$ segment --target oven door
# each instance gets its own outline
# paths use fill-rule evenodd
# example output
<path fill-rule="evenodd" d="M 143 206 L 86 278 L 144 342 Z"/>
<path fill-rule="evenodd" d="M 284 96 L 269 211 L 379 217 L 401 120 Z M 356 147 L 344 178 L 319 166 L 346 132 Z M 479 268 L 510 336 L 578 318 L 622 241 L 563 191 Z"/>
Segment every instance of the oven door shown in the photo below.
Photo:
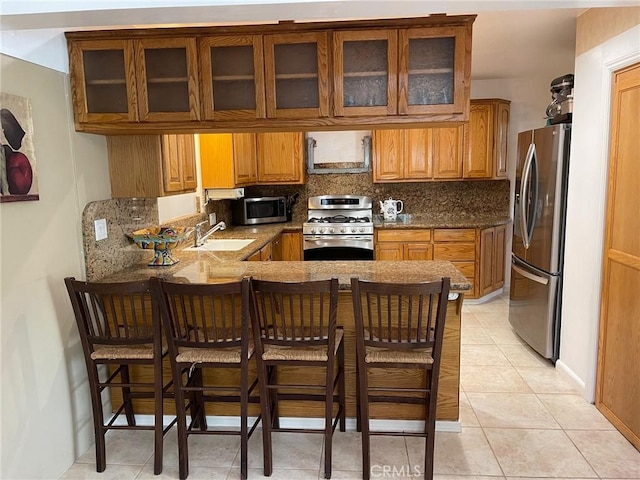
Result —
<path fill-rule="evenodd" d="M 373 260 L 374 256 L 373 241 L 373 236 L 354 236 L 339 235 L 335 236 L 304 236 L 303 243 L 304 261 L 325 260 Z"/>

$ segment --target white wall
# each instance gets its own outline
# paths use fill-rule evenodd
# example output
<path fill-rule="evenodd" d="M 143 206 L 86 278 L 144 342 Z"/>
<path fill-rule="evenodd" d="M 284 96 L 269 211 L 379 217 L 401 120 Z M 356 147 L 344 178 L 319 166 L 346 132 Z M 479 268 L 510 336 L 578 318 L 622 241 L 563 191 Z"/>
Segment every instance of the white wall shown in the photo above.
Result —
<path fill-rule="evenodd" d="M 639 25 L 595 47 L 576 58 L 576 85 L 574 91 L 574 120 L 571 147 L 565 261 L 565 283 L 564 287 L 559 369 L 567 373 L 577 386 L 583 390 L 585 399 L 594 401 L 601 284 L 608 157 L 610 118 L 611 76 L 613 71 L 640 60 L 640 29 Z"/>
<path fill-rule="evenodd" d="M 8 479 L 56 478 L 70 466 L 78 454 L 86 450 L 93 440 L 92 421 L 84 361 L 70 304 L 63 282 L 64 276 L 84 277 L 80 221 L 83 207 L 88 201 L 109 198 L 105 137 L 74 133 L 67 75 L 0 54 L 0 79 L 3 92 L 30 98 L 33 112 L 34 143 L 38 174 L 40 201 L 0 203 L 0 258 L 1 408 L 2 416 L 0 477 Z"/>

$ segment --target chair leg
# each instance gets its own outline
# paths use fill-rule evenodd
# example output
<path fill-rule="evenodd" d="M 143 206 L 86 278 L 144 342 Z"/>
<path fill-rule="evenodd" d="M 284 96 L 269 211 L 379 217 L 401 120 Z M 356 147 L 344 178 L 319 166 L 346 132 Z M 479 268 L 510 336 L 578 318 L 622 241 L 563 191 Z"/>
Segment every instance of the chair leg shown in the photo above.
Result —
<path fill-rule="evenodd" d="M 241 366 L 240 379 L 240 421 L 241 445 L 240 452 L 241 474 L 241 480 L 246 480 L 248 475 L 247 466 L 248 444 L 248 427 L 247 423 L 248 409 L 248 367 L 246 359 L 243 359 Z"/>
<path fill-rule="evenodd" d="M 162 472 L 163 466 L 163 395 L 162 357 L 154 363 L 154 410 L 155 414 L 154 423 L 154 474 L 158 475 Z"/>
<path fill-rule="evenodd" d="M 279 418 L 278 399 L 278 393 L 277 389 L 268 389 L 271 401 L 271 424 L 273 428 L 280 428 Z M 273 365 L 268 367 L 268 385 L 277 385 L 277 365 Z"/>
<path fill-rule="evenodd" d="M 360 423 L 362 435 L 362 458 L 363 480 L 370 480 L 370 438 L 369 415 L 368 387 L 367 370 L 365 365 L 359 365 L 360 369 L 358 377 L 358 386 L 360 397 L 359 403 L 360 405 Z"/>
<path fill-rule="evenodd" d="M 359 363 L 357 359 L 359 354 L 356 354 L 356 390 L 356 432 L 362 432 L 361 423 L 361 409 L 360 404 L 361 406 L 360 397 L 360 382 Z"/>
<path fill-rule="evenodd" d="M 326 368 L 325 389 L 325 412 L 324 451 L 325 449 L 324 457 L 325 463 L 324 467 L 325 471 L 324 477 L 327 479 L 331 479 L 332 469 L 332 438 L 333 430 L 332 426 L 333 420 L 334 377 L 334 359 L 330 358 Z"/>
<path fill-rule="evenodd" d="M 90 394 L 92 403 L 94 430 L 96 454 L 96 472 L 103 472 L 106 467 L 106 455 L 105 436 L 106 430 L 104 427 L 104 416 L 101 398 L 101 393 L 98 386 L 99 380 L 98 372 L 95 364 L 88 367 L 88 377 L 90 389 Z"/>
<path fill-rule="evenodd" d="M 126 419 L 129 426 L 136 426 L 135 418 L 133 410 L 131 391 L 130 387 L 122 387 L 122 393 L 125 410 Z M 129 369 L 128 365 L 121 365 L 121 379 L 123 383 L 130 383 Z"/>
<path fill-rule="evenodd" d="M 264 476 L 271 476 L 273 470 L 272 459 L 272 454 L 271 431 L 272 425 L 271 412 L 272 408 L 271 393 L 268 387 L 270 376 L 270 370 L 260 359 L 258 362 L 258 379 L 262 422 L 263 446 L 263 461 L 264 465 L 263 470 Z"/>
<path fill-rule="evenodd" d="M 344 364 L 345 366 L 344 357 L 344 342 L 342 342 L 339 348 L 338 353 L 338 359 L 339 363 L 338 368 L 340 377 L 338 382 L 339 404 L 339 408 L 341 413 L 339 426 L 341 432 L 346 432 L 346 400 L 345 377 Z"/>
<path fill-rule="evenodd" d="M 429 390 L 425 397 L 426 403 L 425 431 L 426 435 L 425 444 L 425 461 L 424 480 L 433 480 L 434 453 L 435 435 L 435 413 L 430 407 L 432 390 L 430 385 L 432 372 L 426 368 L 426 386 Z"/>
<path fill-rule="evenodd" d="M 179 476 L 180 480 L 186 479 L 189 473 L 188 458 L 188 443 L 186 417 L 185 397 L 182 389 L 183 385 L 182 373 L 180 371 L 179 367 L 175 370 L 178 370 L 174 375 L 175 402 L 176 408 L 178 441 L 179 465 Z"/>

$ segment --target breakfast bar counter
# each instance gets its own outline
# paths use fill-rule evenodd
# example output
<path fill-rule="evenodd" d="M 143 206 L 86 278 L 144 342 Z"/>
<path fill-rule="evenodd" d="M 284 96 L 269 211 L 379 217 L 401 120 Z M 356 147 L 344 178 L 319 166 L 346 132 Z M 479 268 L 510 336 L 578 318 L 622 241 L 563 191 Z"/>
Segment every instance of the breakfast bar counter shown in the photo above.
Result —
<path fill-rule="evenodd" d="M 463 294 L 471 288 L 466 278 L 449 261 L 324 261 L 314 262 L 276 261 L 270 262 L 222 261 L 212 252 L 192 252 L 183 250 L 176 253 L 181 262 L 169 267 L 149 267 L 144 263 L 130 267 L 100 279 L 100 281 L 114 282 L 141 279 L 155 276 L 172 281 L 199 283 L 231 281 L 250 276 L 257 279 L 288 282 L 296 282 L 328 279 L 337 276 L 340 286 L 338 313 L 338 324 L 343 326 L 345 331 L 345 373 L 347 400 L 347 417 L 355 417 L 355 347 L 354 320 L 350 288 L 350 277 L 373 281 L 407 283 L 437 280 L 444 276 L 450 277 L 452 294 L 448 302 L 439 385 L 437 415 L 437 420 L 458 421 L 459 415 L 460 325 Z M 371 418 L 406 420 L 419 420 L 424 418 L 423 407 L 416 405 L 395 405 L 379 404 L 371 412 Z M 380 369 L 369 375 L 371 380 L 400 386 L 411 385 L 424 380 L 418 371 L 406 370 L 399 374 Z M 281 415 L 285 417 L 323 417 L 323 407 L 298 404 L 282 405 Z M 216 413 L 222 415 L 238 415 L 233 407 L 222 404 Z M 131 374 L 144 379 L 150 374 L 141 367 Z M 143 404 L 139 409 L 142 413 L 151 413 L 152 406 Z M 168 361 L 165 366 L 165 376 L 171 375 Z M 258 414 L 258 405 L 252 405 L 251 414 Z M 173 411 L 173 404 L 169 401 L 166 405 L 167 411 Z"/>

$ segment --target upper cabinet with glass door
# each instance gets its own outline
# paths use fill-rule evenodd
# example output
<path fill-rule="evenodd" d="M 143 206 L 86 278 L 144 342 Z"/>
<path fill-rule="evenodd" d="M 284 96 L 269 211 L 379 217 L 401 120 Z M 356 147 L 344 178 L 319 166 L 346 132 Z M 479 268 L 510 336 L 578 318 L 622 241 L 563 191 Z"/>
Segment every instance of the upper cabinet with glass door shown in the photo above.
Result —
<path fill-rule="evenodd" d="M 248 120 L 266 117 L 264 85 L 264 65 L 262 45 L 262 35 L 228 35 L 220 36 L 203 37 L 199 39 L 199 49 L 202 81 L 204 120 Z"/>
<path fill-rule="evenodd" d="M 135 40 L 138 97 L 139 101 L 139 120 L 144 122 L 179 121 L 195 121 L 200 119 L 200 97 L 199 92 L 196 38 L 187 38 L 173 37 Z"/>
<path fill-rule="evenodd" d="M 288 118 L 292 119 L 329 117 L 328 60 L 328 32 L 301 32 L 300 33 L 272 34 L 264 35 L 264 47 L 267 118 Z"/>
<path fill-rule="evenodd" d="M 115 123 L 120 122 L 136 122 L 138 118 L 133 44 L 126 40 L 83 40 L 70 43 L 69 50 L 71 71 L 72 95 L 76 124 L 99 122 Z"/>
<path fill-rule="evenodd" d="M 349 31 L 338 31 L 333 34 L 334 99 L 334 112 L 336 116 L 381 115 L 395 115 L 397 111 L 397 31 L 393 29 Z"/>
<path fill-rule="evenodd" d="M 471 51 L 471 24 L 464 26 L 413 28 L 399 30 L 399 115 L 446 114 L 456 115 L 468 112 L 469 102 Z"/>

